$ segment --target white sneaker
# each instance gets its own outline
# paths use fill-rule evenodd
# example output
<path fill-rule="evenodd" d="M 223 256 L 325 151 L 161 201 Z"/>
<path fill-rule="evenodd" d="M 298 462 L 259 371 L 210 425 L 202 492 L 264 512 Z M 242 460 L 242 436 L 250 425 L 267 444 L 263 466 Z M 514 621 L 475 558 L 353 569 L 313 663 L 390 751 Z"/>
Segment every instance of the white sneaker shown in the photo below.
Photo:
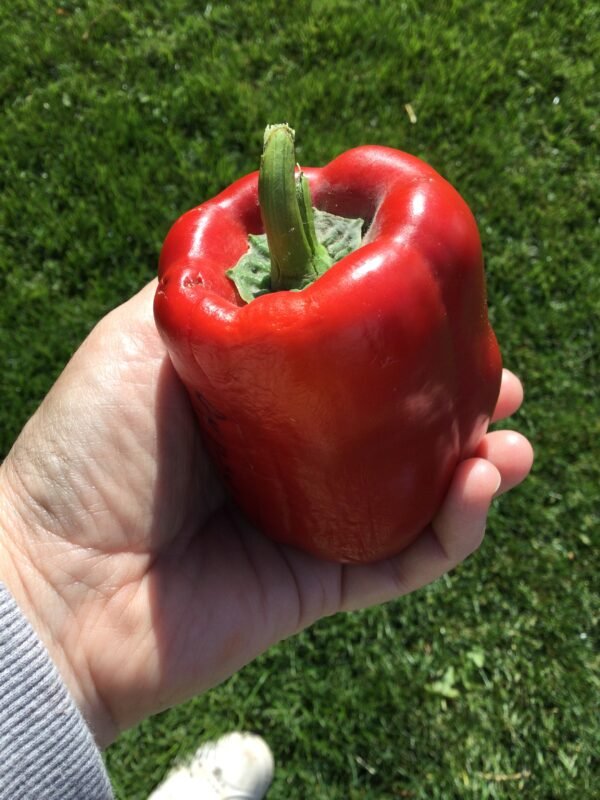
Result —
<path fill-rule="evenodd" d="M 198 750 L 191 761 L 174 769 L 150 796 L 147 800 L 261 800 L 265 795 L 273 779 L 274 763 L 273 756 L 266 742 L 260 737 L 252 734 L 235 732 L 224 736 L 217 741 L 204 744 Z"/>

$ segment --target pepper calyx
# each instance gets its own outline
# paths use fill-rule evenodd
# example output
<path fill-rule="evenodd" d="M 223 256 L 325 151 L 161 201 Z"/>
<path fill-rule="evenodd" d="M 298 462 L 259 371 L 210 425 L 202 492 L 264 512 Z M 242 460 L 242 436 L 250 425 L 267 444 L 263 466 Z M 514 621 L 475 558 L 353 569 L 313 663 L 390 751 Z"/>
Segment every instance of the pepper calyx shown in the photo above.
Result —
<path fill-rule="evenodd" d="M 241 298 L 247 303 L 260 296 L 272 292 L 271 279 L 271 258 L 266 234 L 252 235 L 248 236 L 248 250 L 233 268 L 229 269 L 226 274 L 234 283 Z M 329 268 L 361 246 L 362 238 L 363 220 L 359 218 L 348 218 L 335 215 L 315 208 L 311 208 L 314 218 L 314 223 L 317 239 L 327 252 L 330 262 Z M 312 284 L 320 275 L 307 278 L 304 284 L 295 288 L 298 291 Z"/>

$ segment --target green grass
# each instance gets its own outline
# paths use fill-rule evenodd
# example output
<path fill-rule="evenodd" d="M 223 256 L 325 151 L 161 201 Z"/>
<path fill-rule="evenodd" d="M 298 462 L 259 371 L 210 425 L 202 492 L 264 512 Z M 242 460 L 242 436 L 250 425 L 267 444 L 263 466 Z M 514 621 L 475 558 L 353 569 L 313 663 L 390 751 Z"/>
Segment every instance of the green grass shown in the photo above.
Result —
<path fill-rule="evenodd" d="M 590 799 L 600 796 L 598 745 L 597 573 L 599 457 L 600 180 L 599 117 L 600 9 L 596 2 L 561 1 L 365 2 L 330 0 L 276 4 L 270 0 L 222 2 L 41 2 L 13 0 L 3 12 L 0 151 L 2 189 L 0 204 L 0 346 L 3 354 L 0 452 L 4 453 L 67 359 L 96 320 L 153 276 L 162 239 L 176 216 L 256 167 L 264 124 L 286 120 L 298 129 L 300 162 L 319 165 L 352 145 L 371 142 L 403 148 L 426 159 L 457 186 L 478 217 L 486 255 L 490 312 L 507 364 L 525 379 L 528 401 L 513 423 L 534 441 L 538 461 L 526 485 L 496 504 L 482 550 L 449 577 L 411 597 L 371 611 L 330 619 L 269 652 L 209 694 L 155 717 L 122 736 L 105 754 L 118 798 L 143 799 L 174 760 L 193 750 L 202 739 L 239 727 L 258 730 L 270 741 L 278 764 L 271 799 L 361 800 L 481 798 Z M 418 120 L 412 125 L 404 104 L 411 103 Z"/>

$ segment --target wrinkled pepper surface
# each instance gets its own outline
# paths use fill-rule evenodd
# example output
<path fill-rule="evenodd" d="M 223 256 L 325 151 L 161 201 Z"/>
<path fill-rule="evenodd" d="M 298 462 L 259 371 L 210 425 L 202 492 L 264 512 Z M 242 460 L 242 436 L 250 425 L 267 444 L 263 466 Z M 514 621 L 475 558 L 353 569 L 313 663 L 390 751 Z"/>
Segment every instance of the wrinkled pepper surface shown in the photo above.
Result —
<path fill-rule="evenodd" d="M 370 562 L 395 554 L 408 545 L 431 521 L 442 502 L 458 462 L 471 455 L 486 430 L 498 396 L 502 361 L 487 313 L 482 251 L 476 223 L 466 203 L 449 183 L 418 158 L 383 146 L 361 146 L 344 153 L 322 168 L 303 168 L 315 208 L 343 217 L 363 219 L 365 234 L 360 246 L 299 291 L 269 291 L 248 302 L 242 299 L 228 272 L 248 251 L 248 234 L 259 235 L 268 224 L 261 215 L 258 172 L 242 178 L 214 198 L 184 214 L 169 231 L 160 256 L 155 318 L 177 373 L 186 386 L 208 448 L 233 499 L 252 523 L 273 539 L 328 559 L 344 562 Z M 286 167 L 294 179 L 294 162 Z"/>

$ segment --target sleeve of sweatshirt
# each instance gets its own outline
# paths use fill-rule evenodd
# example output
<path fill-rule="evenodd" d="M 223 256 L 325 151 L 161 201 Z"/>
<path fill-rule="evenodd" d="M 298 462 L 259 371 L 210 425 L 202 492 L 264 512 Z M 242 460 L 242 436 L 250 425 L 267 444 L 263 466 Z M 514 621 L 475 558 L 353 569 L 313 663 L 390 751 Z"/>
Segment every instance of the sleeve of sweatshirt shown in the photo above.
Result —
<path fill-rule="evenodd" d="M 4 585 L 0 583 L 0 800 L 109 800 L 113 798 L 109 780 L 98 748 L 84 719 L 73 701 L 48 653 Z"/>

